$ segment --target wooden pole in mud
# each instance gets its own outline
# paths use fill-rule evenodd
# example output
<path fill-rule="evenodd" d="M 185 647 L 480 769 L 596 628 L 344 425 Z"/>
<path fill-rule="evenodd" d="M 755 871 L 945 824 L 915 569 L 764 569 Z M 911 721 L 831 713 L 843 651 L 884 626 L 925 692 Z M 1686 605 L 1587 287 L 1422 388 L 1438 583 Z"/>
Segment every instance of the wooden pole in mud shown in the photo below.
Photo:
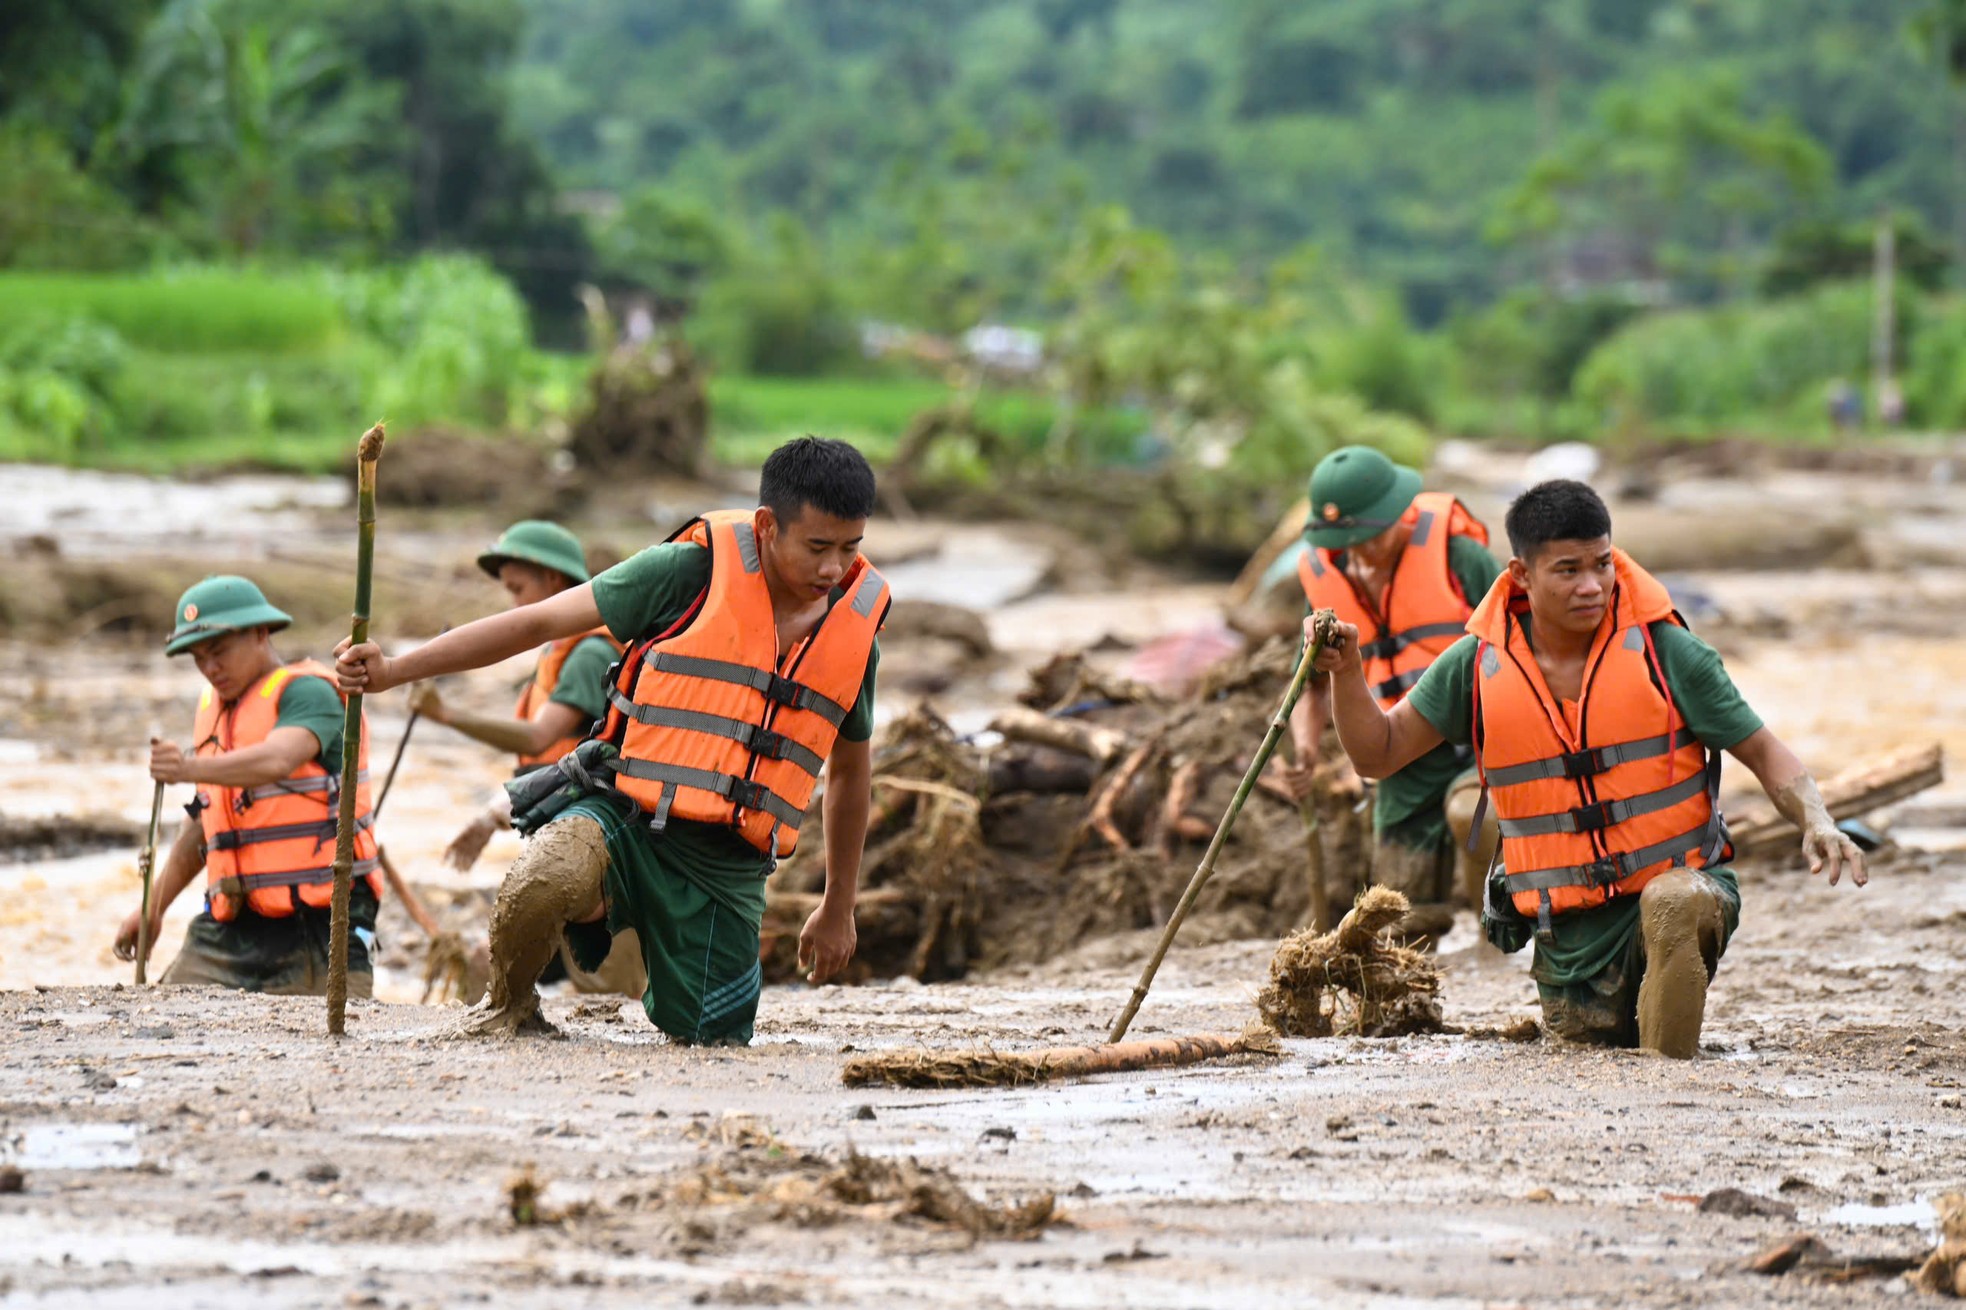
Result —
<path fill-rule="evenodd" d="M 1182 923 L 1205 884 L 1214 873 L 1215 862 L 1240 811 L 1268 763 L 1288 723 L 1289 716 L 1305 686 L 1337 620 L 1334 611 L 1320 610 L 1312 617 L 1314 639 L 1307 643 L 1283 698 L 1250 765 L 1184 893 L 1172 913 L 1155 950 L 1127 1002 L 1108 1035 L 1108 1044 L 1121 1041 L 1149 990 L 1155 976 Z"/>
<path fill-rule="evenodd" d="M 356 691 L 347 695 L 344 713 L 341 779 L 334 865 L 327 991 L 329 1036 L 343 1035 L 345 1020 L 350 899 L 352 891 L 363 695 Z M 350 640 L 358 645 L 368 639 L 374 546 L 376 469 L 384 442 L 384 428 L 380 422 L 364 433 L 358 445 L 358 550 L 355 600 Z"/>
<path fill-rule="evenodd" d="M 1300 813 L 1304 824 L 1306 844 L 1307 874 L 1309 881 L 1310 926 L 1318 933 L 1328 932 L 1332 926 L 1330 919 L 1329 889 L 1326 881 L 1320 825 L 1316 798 L 1314 794 L 1301 802 Z"/>
<path fill-rule="evenodd" d="M 145 985 L 147 981 L 146 962 L 151 945 L 150 932 L 154 860 L 160 826 L 161 806 L 165 785 L 162 781 L 154 783 L 152 805 L 147 833 L 147 839 L 139 863 L 142 887 L 139 925 L 134 980 L 137 985 Z M 152 737 L 153 741 L 162 733 L 154 733 Z"/>

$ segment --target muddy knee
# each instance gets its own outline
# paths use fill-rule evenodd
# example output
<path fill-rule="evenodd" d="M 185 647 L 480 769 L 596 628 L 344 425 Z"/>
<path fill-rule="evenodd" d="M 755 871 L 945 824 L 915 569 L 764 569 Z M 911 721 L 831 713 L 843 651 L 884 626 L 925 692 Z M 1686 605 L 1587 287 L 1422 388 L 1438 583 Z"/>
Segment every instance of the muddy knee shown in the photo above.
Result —
<path fill-rule="evenodd" d="M 1640 922 L 1649 953 L 1697 942 L 1703 953 L 1711 951 L 1717 940 L 1721 924 L 1721 908 L 1719 896 L 1705 880 L 1693 871 L 1681 869 L 1661 874 L 1646 885 L 1640 895 Z"/>
<path fill-rule="evenodd" d="M 505 1005 L 513 994 L 528 991 L 559 944 L 564 924 L 588 916 L 602 902 L 607 857 L 605 840 L 598 822 L 584 815 L 573 815 L 548 825 L 532 837 L 502 883 L 494 908 L 491 926 L 491 1000 L 494 1006 Z"/>

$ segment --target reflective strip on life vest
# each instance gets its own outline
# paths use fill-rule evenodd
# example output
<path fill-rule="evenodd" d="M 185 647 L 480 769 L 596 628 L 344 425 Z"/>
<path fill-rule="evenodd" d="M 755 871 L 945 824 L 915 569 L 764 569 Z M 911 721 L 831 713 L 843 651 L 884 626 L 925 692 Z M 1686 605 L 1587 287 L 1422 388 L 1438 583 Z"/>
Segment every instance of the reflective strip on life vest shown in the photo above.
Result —
<path fill-rule="evenodd" d="M 1709 823 L 1643 848 L 1609 857 L 1587 865 L 1556 867 L 1503 875 L 1510 892 L 1547 891 L 1570 886 L 1611 887 L 1640 870 L 1664 860 L 1680 861 L 1703 850 L 1718 824 Z"/>
<path fill-rule="evenodd" d="M 307 837 L 328 838 L 336 835 L 338 821 L 332 818 L 320 821 L 246 829 L 233 829 L 216 833 L 210 844 L 213 849 L 231 850 L 254 844 Z M 364 816 L 355 823 L 357 831 L 365 831 L 373 825 L 373 816 Z"/>
<path fill-rule="evenodd" d="M 1361 658 L 1390 659 L 1407 647 L 1426 640 L 1444 637 L 1457 637 L 1465 632 L 1465 622 L 1450 621 L 1417 626 L 1400 632 L 1386 635 L 1360 646 Z"/>
<path fill-rule="evenodd" d="M 777 704 L 814 713 L 837 729 L 844 723 L 851 710 L 811 688 L 771 671 L 733 662 L 668 653 L 653 649 L 643 658 L 648 667 L 659 672 L 733 683 L 752 688 Z"/>
<path fill-rule="evenodd" d="M 609 703 L 622 714 L 646 725 L 671 727 L 706 733 L 739 742 L 754 754 L 765 758 L 786 760 L 795 764 L 816 778 L 825 763 L 817 753 L 783 735 L 747 721 L 690 710 L 638 704 L 611 685 L 608 691 Z"/>
<path fill-rule="evenodd" d="M 804 810 L 794 807 L 762 784 L 728 774 L 631 758 L 618 758 L 614 761 L 616 774 L 709 792 L 730 801 L 738 807 L 770 814 L 785 826 L 797 831 L 804 817 Z"/>
<path fill-rule="evenodd" d="M 295 795 L 319 792 L 338 793 L 341 781 L 339 775 L 324 775 L 320 776 L 290 780 L 245 789 L 242 793 L 242 801 L 249 803 L 282 795 Z M 368 770 L 361 770 L 357 776 L 357 784 L 369 782 Z"/>
<path fill-rule="evenodd" d="M 1486 781 L 1491 789 L 1559 777 L 1571 779 L 1590 777 L 1624 763 L 1658 757 L 1697 743 L 1698 739 L 1689 727 L 1672 734 L 1664 734 L 1487 770 Z"/>
<path fill-rule="evenodd" d="M 1525 837 L 1597 831 L 1640 815 L 1657 812 L 1690 799 L 1707 789 L 1708 781 L 1702 771 L 1664 789 L 1627 798 L 1601 802 L 1543 815 L 1497 820 L 1502 837 Z"/>
<path fill-rule="evenodd" d="M 1424 675 L 1426 669 L 1412 669 L 1372 686 L 1373 695 L 1382 701 L 1389 699 L 1396 699 L 1416 685 Z"/>
<path fill-rule="evenodd" d="M 239 895 L 256 889 L 301 886 L 331 881 L 335 870 L 331 866 L 276 873 L 236 875 L 228 875 L 213 889 L 224 895 Z M 380 867 L 377 859 L 355 860 L 351 872 L 351 877 L 367 877 Z"/>

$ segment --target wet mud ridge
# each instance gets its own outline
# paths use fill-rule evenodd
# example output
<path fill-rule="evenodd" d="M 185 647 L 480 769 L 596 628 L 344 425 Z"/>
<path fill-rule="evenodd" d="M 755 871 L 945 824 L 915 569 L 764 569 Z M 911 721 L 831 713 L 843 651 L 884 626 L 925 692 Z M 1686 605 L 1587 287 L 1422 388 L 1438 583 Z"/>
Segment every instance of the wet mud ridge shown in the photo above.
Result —
<path fill-rule="evenodd" d="M 26 818 L 0 814 L 0 864 L 29 863 L 66 859 L 93 852 L 121 848 L 136 852 L 145 840 L 144 826 L 110 815 L 53 816 Z"/>

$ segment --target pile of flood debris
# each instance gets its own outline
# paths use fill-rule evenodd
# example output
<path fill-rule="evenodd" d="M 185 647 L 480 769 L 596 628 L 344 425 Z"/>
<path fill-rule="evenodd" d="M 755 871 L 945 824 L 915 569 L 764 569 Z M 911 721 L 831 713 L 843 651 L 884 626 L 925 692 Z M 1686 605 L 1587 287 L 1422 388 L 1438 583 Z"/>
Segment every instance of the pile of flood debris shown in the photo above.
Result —
<path fill-rule="evenodd" d="M 1018 706 L 996 716 L 989 731 L 964 739 L 926 705 L 889 725 L 876 745 L 871 818 L 861 876 L 857 977 L 912 976 L 928 982 L 961 976 L 971 968 L 1042 961 L 1086 939 L 1163 924 L 1265 734 L 1298 654 L 1297 642 L 1282 637 L 1215 665 L 1182 697 L 1098 670 L 1081 655 L 1061 656 L 1033 672 Z M 1304 820 L 1275 763 L 1243 810 L 1183 937 L 1193 942 L 1280 934 L 1306 919 L 1310 896 Z M 824 888 L 823 856 L 814 842 L 773 877 L 765 923 L 766 973 L 773 980 L 794 977 L 798 931 Z M 1340 889 L 1367 857 L 1365 818 L 1340 799 L 1324 814 L 1326 863 Z"/>

